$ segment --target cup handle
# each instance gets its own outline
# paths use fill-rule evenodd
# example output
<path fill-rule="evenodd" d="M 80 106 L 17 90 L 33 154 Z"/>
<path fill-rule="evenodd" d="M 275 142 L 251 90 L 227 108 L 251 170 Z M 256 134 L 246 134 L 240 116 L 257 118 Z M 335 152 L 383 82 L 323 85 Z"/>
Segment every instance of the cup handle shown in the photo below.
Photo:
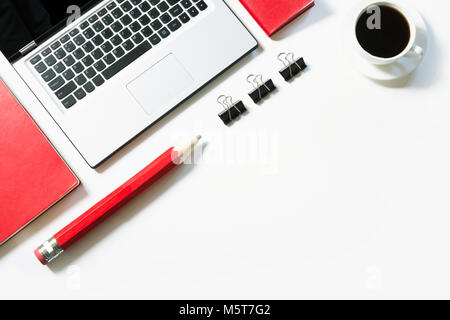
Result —
<path fill-rule="evenodd" d="M 424 54 L 424 51 L 422 47 L 418 46 L 413 46 L 409 52 L 404 56 L 408 57 L 417 58 L 422 58 Z"/>

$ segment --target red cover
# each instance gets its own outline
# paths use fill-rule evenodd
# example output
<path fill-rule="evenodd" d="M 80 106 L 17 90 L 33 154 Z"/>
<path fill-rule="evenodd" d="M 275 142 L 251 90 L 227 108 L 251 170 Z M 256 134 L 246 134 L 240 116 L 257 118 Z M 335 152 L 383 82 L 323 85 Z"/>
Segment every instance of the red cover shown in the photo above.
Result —
<path fill-rule="evenodd" d="M 0 80 L 0 246 L 7 240 L 63 197 L 79 185 L 79 181 L 49 142 L 45 136 L 29 115 L 10 92 L 6 86 Z"/>
<path fill-rule="evenodd" d="M 265 32 L 269 36 L 271 36 L 297 17 L 315 5 L 314 0 L 239 0 Z"/>

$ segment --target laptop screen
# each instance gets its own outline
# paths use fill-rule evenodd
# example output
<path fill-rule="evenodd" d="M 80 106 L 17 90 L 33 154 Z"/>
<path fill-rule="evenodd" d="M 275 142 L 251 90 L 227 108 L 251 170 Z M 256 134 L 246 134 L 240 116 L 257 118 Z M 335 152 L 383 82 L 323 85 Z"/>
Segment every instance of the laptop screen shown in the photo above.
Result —
<path fill-rule="evenodd" d="M 19 51 L 33 40 L 38 43 L 50 36 L 55 32 L 66 26 L 68 22 L 73 22 L 74 18 L 78 17 L 78 13 L 82 13 L 102 0 L 0 0 L 0 51 L 11 61 L 19 57 Z"/>

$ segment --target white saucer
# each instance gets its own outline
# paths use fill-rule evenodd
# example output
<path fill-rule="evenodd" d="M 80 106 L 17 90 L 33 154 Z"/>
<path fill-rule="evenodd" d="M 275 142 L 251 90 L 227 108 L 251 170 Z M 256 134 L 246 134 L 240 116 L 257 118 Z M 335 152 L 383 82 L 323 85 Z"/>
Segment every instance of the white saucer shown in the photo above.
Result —
<path fill-rule="evenodd" d="M 344 52 L 348 57 L 353 66 L 363 74 L 369 78 L 380 81 L 390 81 L 402 78 L 410 74 L 419 66 L 422 61 L 424 56 L 420 57 L 404 57 L 389 65 L 375 65 L 362 58 L 353 48 L 353 38 L 355 31 L 355 24 L 354 17 L 358 15 L 361 5 L 361 3 L 353 8 L 345 18 L 342 30 L 342 36 L 344 48 Z M 426 54 L 427 46 L 427 27 L 422 17 L 415 9 L 408 6 L 411 12 L 417 28 L 416 45 L 420 46 L 424 51 L 424 55 Z"/>

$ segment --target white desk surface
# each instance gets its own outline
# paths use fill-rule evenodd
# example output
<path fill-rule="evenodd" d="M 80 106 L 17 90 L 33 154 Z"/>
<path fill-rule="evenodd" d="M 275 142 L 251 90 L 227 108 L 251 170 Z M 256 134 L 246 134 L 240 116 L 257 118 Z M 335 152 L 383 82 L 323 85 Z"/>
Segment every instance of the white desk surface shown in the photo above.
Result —
<path fill-rule="evenodd" d="M 0 67 L 1 74 L 82 181 L 82 186 L 15 237 L 0 249 L 0 298 L 150 298 L 154 299 L 247 298 L 261 299 L 296 298 L 450 298 L 450 259 L 448 247 L 450 243 L 450 104 L 449 51 L 450 5 L 446 0 L 431 4 L 426 1 L 410 0 L 424 16 L 429 29 L 429 46 L 426 58 L 417 72 L 406 80 L 386 86 L 372 82 L 351 69 L 341 47 L 341 20 L 357 0 L 336 1 L 318 0 L 316 7 L 270 40 L 236 0 L 228 0 L 230 5 L 261 44 L 260 50 L 227 72 L 153 128 L 148 130 L 97 170 L 90 169 L 47 113 L 17 78 L 4 60 Z M 64 254 L 49 268 L 40 265 L 32 253 L 37 246 L 125 181 L 183 136 L 202 133 L 207 143 L 198 165 L 179 168 Z M 221 111 L 216 99 L 222 93 L 244 100 L 251 112 L 231 128 L 225 127 L 216 115 Z M 246 75 L 258 72 L 273 79 L 280 89 L 260 107 L 250 102 Z M 310 66 L 309 71 L 292 83 L 286 83 L 278 73 L 281 66 L 276 57 L 281 51 L 292 51 L 306 59 Z"/>

